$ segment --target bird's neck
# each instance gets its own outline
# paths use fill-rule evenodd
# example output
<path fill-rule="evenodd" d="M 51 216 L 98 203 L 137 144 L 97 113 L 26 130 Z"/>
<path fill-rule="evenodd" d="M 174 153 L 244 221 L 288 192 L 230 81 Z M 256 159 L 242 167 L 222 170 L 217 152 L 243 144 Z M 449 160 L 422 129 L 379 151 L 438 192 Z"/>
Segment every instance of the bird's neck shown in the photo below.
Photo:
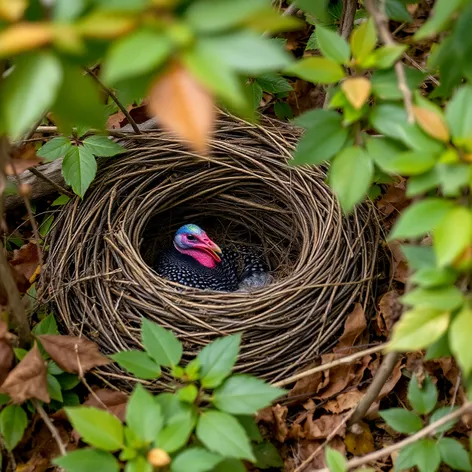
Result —
<path fill-rule="evenodd" d="M 203 251 L 198 249 L 181 249 L 175 245 L 174 247 L 182 254 L 190 256 L 194 258 L 197 262 L 206 267 L 212 269 L 216 267 L 217 263 L 210 255 Z"/>

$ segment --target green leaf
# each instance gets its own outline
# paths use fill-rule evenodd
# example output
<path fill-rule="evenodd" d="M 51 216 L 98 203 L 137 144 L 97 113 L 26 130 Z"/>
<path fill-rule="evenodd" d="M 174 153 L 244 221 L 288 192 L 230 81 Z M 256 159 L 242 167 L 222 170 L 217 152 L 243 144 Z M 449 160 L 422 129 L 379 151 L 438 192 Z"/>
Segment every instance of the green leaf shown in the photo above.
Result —
<path fill-rule="evenodd" d="M 439 420 L 445 416 L 451 413 L 457 409 L 457 407 L 445 406 L 447 407 L 442 407 L 437 409 L 430 417 L 429 424 L 431 424 Z M 458 419 L 454 419 L 449 421 L 443 425 L 436 428 L 435 432 L 437 435 L 448 431 L 457 423 Z"/>
<path fill-rule="evenodd" d="M 80 404 L 80 400 L 78 395 L 74 392 L 63 392 L 63 405 L 66 406 L 79 406 Z"/>
<path fill-rule="evenodd" d="M 449 211 L 453 208 L 453 202 L 439 198 L 427 198 L 411 205 L 401 214 L 390 234 L 389 239 L 415 238 L 423 235 L 437 228 L 440 223 L 444 220 Z"/>
<path fill-rule="evenodd" d="M 44 238 L 49 232 L 51 228 L 55 218 L 54 215 L 48 215 L 43 218 L 38 230 L 41 237 Z"/>
<path fill-rule="evenodd" d="M 171 464 L 171 472 L 187 472 L 191 470 L 193 472 L 204 472 L 212 470 L 217 464 L 223 460 L 223 457 L 218 454 L 213 453 L 199 447 L 192 447 L 187 449 L 175 457 Z"/>
<path fill-rule="evenodd" d="M 95 135 L 96 136 L 89 136 L 83 140 L 83 146 L 89 151 L 96 156 L 105 157 L 110 157 L 124 152 L 125 150 L 121 145 L 113 141 L 107 137 Z"/>
<path fill-rule="evenodd" d="M 431 289 L 417 288 L 409 292 L 401 298 L 403 303 L 417 307 L 423 307 L 437 310 L 450 311 L 454 310 L 461 306 L 463 302 L 463 296 L 461 291 L 455 286 L 449 286 L 447 287 Z"/>
<path fill-rule="evenodd" d="M 306 13 L 308 13 L 318 19 L 324 21 L 329 21 L 328 6 L 330 0 L 315 0 L 317 1 L 309 0 L 297 0 L 296 3 L 298 7 L 302 9 Z"/>
<path fill-rule="evenodd" d="M 402 245 L 401 247 L 402 251 L 407 259 L 408 264 L 411 269 L 415 270 L 428 269 L 436 267 L 436 261 L 434 253 L 433 248 L 429 246 Z"/>
<path fill-rule="evenodd" d="M 453 356 L 449 346 L 448 338 L 448 334 L 446 331 L 441 337 L 428 347 L 427 351 L 425 355 L 425 360 L 432 360 L 437 359 L 443 357 L 448 357 Z"/>
<path fill-rule="evenodd" d="M 252 82 L 248 87 L 249 87 L 252 105 L 255 111 L 256 110 L 257 110 L 261 104 L 262 99 L 263 95 L 263 91 L 260 85 L 256 82 Z"/>
<path fill-rule="evenodd" d="M 106 411 L 91 407 L 70 407 L 65 409 L 67 415 L 72 425 L 81 436 L 83 440 L 92 446 L 112 452 L 120 449 L 123 445 L 123 427 L 119 419 L 115 416 Z"/>
<path fill-rule="evenodd" d="M 52 399 L 61 402 L 63 402 L 63 398 L 61 388 L 61 386 L 59 382 L 52 374 L 48 373 L 47 376 L 47 382 L 48 392 L 51 398 Z"/>
<path fill-rule="evenodd" d="M 350 58 L 350 49 L 349 45 L 345 39 L 335 32 L 327 28 L 322 27 L 321 25 L 317 25 L 316 30 L 317 38 L 319 47 L 323 55 L 329 59 L 340 64 L 344 64 L 348 62 Z"/>
<path fill-rule="evenodd" d="M 143 387 L 138 383 L 135 389 L 129 399 L 126 408 L 126 422 L 129 428 L 135 433 L 137 437 L 147 443 L 155 440 L 163 425 L 163 419 L 160 406 L 154 401 L 154 397 Z"/>
<path fill-rule="evenodd" d="M 366 22 L 364 22 L 357 28 L 353 32 L 351 36 L 350 43 L 353 56 L 358 62 L 362 63 L 374 49 L 377 41 L 375 26 L 373 19 L 369 18 Z"/>
<path fill-rule="evenodd" d="M 418 431 L 423 428 L 423 423 L 421 419 L 416 414 L 411 411 L 407 410 L 403 408 L 393 408 L 381 411 L 380 410 L 379 414 L 386 422 L 389 426 L 398 432 L 406 434 L 410 434 Z"/>
<path fill-rule="evenodd" d="M 426 153 L 439 154 L 443 149 L 443 145 L 434 139 L 429 137 L 415 124 L 408 123 L 406 112 L 402 106 L 390 104 L 382 104 L 374 108 L 369 117 L 371 125 L 379 132 L 384 135 L 401 141 L 406 145 L 411 148 L 422 153 Z"/>
<path fill-rule="evenodd" d="M 183 447 L 188 441 L 197 421 L 197 416 L 192 408 L 187 408 L 181 412 L 171 416 L 165 427 L 160 432 L 157 438 L 157 446 L 169 453 L 173 453 Z"/>
<path fill-rule="evenodd" d="M 33 327 L 32 333 L 36 336 L 47 334 L 59 334 L 55 318 L 53 314 L 49 314 L 42 320 Z"/>
<path fill-rule="evenodd" d="M 353 208 L 366 194 L 372 180 L 374 168 L 372 161 L 369 156 L 362 148 L 356 147 L 350 147 L 342 150 L 340 154 L 335 157 L 329 173 L 329 181 L 331 186 L 336 193 L 345 212 L 350 212 Z"/>
<path fill-rule="evenodd" d="M 60 195 L 59 197 L 52 202 L 51 206 L 62 206 L 68 203 L 70 199 L 70 197 L 66 195 Z"/>
<path fill-rule="evenodd" d="M 287 79 L 276 73 L 269 72 L 267 73 L 258 75 L 256 78 L 256 82 L 260 85 L 263 91 L 274 94 L 278 94 L 290 92 L 294 89 L 290 84 Z"/>
<path fill-rule="evenodd" d="M 204 347 L 197 357 L 199 359 L 201 367 L 200 373 L 201 383 L 204 388 L 214 388 L 220 385 L 226 377 L 230 375 L 238 356 L 241 339 L 241 333 L 217 339 L 210 344 Z"/>
<path fill-rule="evenodd" d="M 444 196 L 457 198 L 472 179 L 472 166 L 460 163 L 449 164 L 445 163 L 441 163 L 437 165 L 437 180 L 439 180 L 442 190 Z M 435 187 L 437 184 L 436 180 Z"/>
<path fill-rule="evenodd" d="M 408 385 L 408 400 L 410 404 L 417 413 L 421 415 L 429 414 L 433 410 L 436 405 L 438 397 L 438 392 L 436 387 L 427 374 L 421 387 L 415 374 L 413 376 Z"/>
<path fill-rule="evenodd" d="M 260 379 L 247 375 L 234 375 L 226 380 L 219 388 L 215 390 L 212 400 L 212 403 L 219 409 L 229 413 L 247 415 L 254 414 L 259 410 L 270 405 L 272 401 L 284 395 L 285 391 L 272 386 Z"/>
<path fill-rule="evenodd" d="M 207 410 L 201 414 L 198 422 L 196 431 L 197 437 L 208 449 L 227 457 L 246 459 L 254 462 L 255 458 L 252 452 L 250 442 L 243 428 L 233 416 L 222 412 Z"/>
<path fill-rule="evenodd" d="M 455 440 L 451 438 L 441 438 L 438 443 L 439 452 L 442 460 L 444 462 L 452 468 L 452 470 L 467 471 L 471 471 L 472 467 L 469 456 L 466 450 L 462 444 Z"/>
<path fill-rule="evenodd" d="M 161 393 L 156 396 L 155 400 L 161 407 L 161 411 L 164 418 L 165 425 L 172 417 L 179 415 L 188 411 L 191 407 L 187 404 L 182 403 L 175 394 L 171 393 Z"/>
<path fill-rule="evenodd" d="M 339 82 L 345 75 L 343 68 L 335 62 L 329 59 L 321 57 L 310 57 L 301 59 L 285 69 L 284 73 L 288 75 L 295 76 L 307 81 L 317 84 L 331 84 Z"/>
<path fill-rule="evenodd" d="M 426 288 L 432 288 L 441 286 L 454 284 L 456 280 L 457 276 L 456 272 L 454 270 L 447 268 L 441 269 L 435 268 L 425 268 L 421 269 L 415 273 L 409 278 L 411 282 L 422 286 Z"/>
<path fill-rule="evenodd" d="M 62 80 L 62 74 L 60 62 L 52 53 L 37 51 L 35 52 L 17 57 L 14 71 L 4 79 L 1 95 L 3 119 L 7 132 L 13 140 L 20 138 L 48 109 L 54 102 Z"/>
<path fill-rule="evenodd" d="M 434 247 L 438 264 L 441 268 L 451 263 L 471 244 L 472 238 L 472 212 L 464 207 L 455 207 L 450 209 L 448 213 L 442 219 L 440 223 L 435 229 L 433 235 Z"/>
<path fill-rule="evenodd" d="M 259 443 L 263 441 L 263 439 L 258 426 L 255 420 L 255 417 L 251 415 L 252 416 L 238 416 L 236 417 L 238 421 L 244 428 L 250 440 Z"/>
<path fill-rule="evenodd" d="M 56 378 L 59 382 L 61 386 L 61 389 L 64 391 L 70 390 L 77 386 L 80 382 L 80 380 L 78 376 L 74 374 L 64 373 L 63 374 L 57 375 Z"/>
<path fill-rule="evenodd" d="M 255 466 L 260 469 L 268 469 L 273 468 L 280 469 L 284 467 L 284 463 L 276 447 L 272 443 L 268 442 L 263 442 L 265 443 L 258 444 L 253 447 L 253 451 L 255 455 L 256 459 Z"/>
<path fill-rule="evenodd" d="M 247 470 L 243 462 L 237 459 L 224 459 L 223 461 L 218 464 L 217 465 L 213 470 L 213 472 L 247 472 Z"/>
<path fill-rule="evenodd" d="M 394 472 L 403 472 L 409 469 L 415 467 L 416 463 L 415 453 L 418 446 L 418 442 L 406 446 L 401 449 L 397 458 L 394 465 Z"/>
<path fill-rule="evenodd" d="M 172 332 L 165 329 L 152 321 L 143 318 L 142 323 L 142 341 L 145 348 L 149 355 L 160 365 L 170 367 L 178 364 L 182 358 L 183 349 L 182 345 Z"/>
<path fill-rule="evenodd" d="M 325 460 L 330 472 L 347 472 L 347 461 L 345 457 L 338 451 L 327 446 L 325 449 Z"/>
<path fill-rule="evenodd" d="M 50 161 L 63 157 L 72 145 L 71 141 L 67 137 L 61 136 L 52 139 L 46 143 L 38 150 L 37 155 L 39 157 L 41 157 Z"/>
<path fill-rule="evenodd" d="M 53 459 L 52 462 L 56 465 L 63 468 L 68 472 L 88 472 L 92 471 L 109 472 L 118 472 L 120 469 L 118 461 L 108 452 L 87 448 L 73 451 L 64 456 Z"/>
<path fill-rule="evenodd" d="M 290 65 L 292 61 L 291 56 L 278 44 L 270 40 L 250 31 L 238 31 L 240 32 L 229 33 L 220 36 L 210 37 L 200 39 L 200 46 L 220 62 L 228 66 L 235 71 L 247 74 L 258 74 L 266 72 L 271 72 L 277 69 L 282 69 Z"/>
<path fill-rule="evenodd" d="M 446 331 L 449 324 L 450 312 L 438 310 L 422 307 L 411 310 L 404 313 L 399 321 L 394 325 L 393 332 L 389 348 L 390 350 L 399 351 L 412 351 L 422 349 L 428 346 L 441 337 Z"/>
<path fill-rule="evenodd" d="M 372 75 L 371 79 L 372 91 L 374 95 L 383 100 L 398 100 L 402 99 L 402 93 L 398 87 L 397 77 L 394 69 L 392 68 L 387 70 L 376 70 Z M 406 77 L 406 81 L 409 88 L 413 90 L 417 88 L 420 85 L 424 78 L 424 73 L 415 69 L 404 67 Z"/>
<path fill-rule="evenodd" d="M 412 176 L 408 179 L 407 186 L 406 196 L 409 198 L 422 194 L 436 188 L 439 184 L 439 176 L 436 167 L 426 172 L 418 175 Z"/>
<path fill-rule="evenodd" d="M 6 448 L 10 451 L 12 451 L 20 441 L 28 424 L 27 415 L 21 406 L 17 405 L 9 405 L 0 410 L 0 433 L 2 434 Z"/>
<path fill-rule="evenodd" d="M 466 85 L 459 88 L 447 105 L 446 109 L 445 116 L 453 137 L 453 142 L 459 144 L 472 142 L 471 136 L 472 130 L 472 112 L 471 108 L 472 102 L 472 85 Z"/>
<path fill-rule="evenodd" d="M 435 472 L 439 468 L 440 462 L 440 454 L 437 445 L 436 441 L 428 438 L 429 439 L 422 439 L 418 441 L 414 456 L 416 464 L 420 472 Z"/>
<path fill-rule="evenodd" d="M 139 378 L 146 380 L 150 380 L 158 378 L 160 376 L 161 372 L 160 366 L 145 352 L 134 350 L 129 351 L 122 351 L 110 356 L 112 359 L 129 372 Z"/>
<path fill-rule="evenodd" d="M 398 21 L 405 22 L 411 22 L 412 20 L 411 16 L 406 8 L 405 2 L 402 0 L 387 0 L 385 6 L 386 14 L 388 18 Z"/>
<path fill-rule="evenodd" d="M 472 327 L 472 309 L 465 305 L 464 308 L 453 318 L 449 332 L 449 345 L 458 363 L 466 375 L 469 375 L 472 371 L 472 351 L 470 348 L 470 337 L 468 337 L 469 331 Z"/>
<path fill-rule="evenodd" d="M 293 111 L 291 107 L 287 102 L 277 101 L 274 105 L 274 112 L 278 119 L 280 120 L 284 120 L 293 118 Z"/>
<path fill-rule="evenodd" d="M 417 41 L 430 37 L 440 32 L 446 28 L 449 20 L 455 12 L 463 4 L 463 0 L 436 0 L 431 16 L 425 24 L 415 33 L 414 38 Z"/>
<path fill-rule="evenodd" d="M 127 461 L 124 472 L 153 472 L 154 470 L 153 466 L 150 464 L 144 456 L 139 456 Z M 120 459 L 122 459 L 121 457 L 120 455 Z"/>
<path fill-rule="evenodd" d="M 95 177 L 97 169 L 95 157 L 91 154 L 89 150 L 82 146 L 72 146 L 67 152 L 64 158 L 62 166 L 62 173 L 67 184 L 69 184 L 77 195 L 83 197 L 89 186 Z"/>
<path fill-rule="evenodd" d="M 270 2 L 266 0 L 233 0 L 229 2 L 226 0 L 201 0 L 192 3 L 185 13 L 185 18 L 191 27 L 201 32 L 210 33 L 227 30 L 249 18 L 265 7 L 270 6 Z"/>
<path fill-rule="evenodd" d="M 0 393 L 0 406 L 2 406 L 10 402 L 11 398 L 6 394 Z"/>
<path fill-rule="evenodd" d="M 156 69 L 163 63 L 170 54 L 172 50 L 172 45 L 169 39 L 165 35 L 151 30 L 141 29 L 123 37 L 117 41 L 113 42 L 105 58 L 103 69 L 103 79 L 110 84 L 114 84 L 118 81 L 146 73 Z"/>
<path fill-rule="evenodd" d="M 398 44 L 394 45 L 384 46 L 376 50 L 369 55 L 362 64 L 364 67 L 369 68 L 374 67 L 378 69 L 388 69 L 392 67 L 401 57 L 406 50 L 407 49 L 407 45 L 399 45 Z"/>
<path fill-rule="evenodd" d="M 177 394 L 180 400 L 181 401 L 185 403 L 190 403 L 190 404 L 194 403 L 198 395 L 198 388 L 193 384 L 189 384 L 184 387 L 180 388 L 177 392 Z"/>

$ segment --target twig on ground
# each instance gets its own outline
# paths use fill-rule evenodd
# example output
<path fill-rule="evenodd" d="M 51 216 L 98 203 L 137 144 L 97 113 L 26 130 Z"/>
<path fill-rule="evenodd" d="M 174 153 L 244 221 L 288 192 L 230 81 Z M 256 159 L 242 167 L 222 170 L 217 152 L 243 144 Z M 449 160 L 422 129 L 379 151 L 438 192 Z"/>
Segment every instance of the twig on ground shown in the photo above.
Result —
<path fill-rule="evenodd" d="M 29 168 L 29 169 L 31 173 L 42 179 L 57 190 L 58 192 L 71 198 L 75 197 L 74 193 L 64 188 L 55 182 L 45 175 L 40 171 L 34 167 Z"/>
<path fill-rule="evenodd" d="M 63 456 L 67 454 L 66 447 L 63 442 L 57 429 L 54 425 L 49 417 L 41 405 L 37 400 L 32 400 L 32 403 L 46 425 L 57 444 L 61 455 Z"/>
<path fill-rule="evenodd" d="M 388 28 L 388 19 L 385 14 L 385 0 L 380 0 L 381 10 L 376 8 L 375 0 L 365 0 L 365 6 L 370 15 L 373 19 L 382 42 L 387 46 L 393 46 L 397 44 L 394 40 Z M 398 61 L 395 65 L 395 70 L 397 78 L 398 87 L 402 94 L 409 123 L 414 123 L 414 118 L 412 98 L 412 93 L 407 84 L 405 72 L 402 61 Z"/>
<path fill-rule="evenodd" d="M 350 363 L 358 359 L 368 355 L 382 351 L 385 348 L 386 344 L 382 344 L 370 348 L 353 354 L 333 361 L 313 368 L 297 374 L 272 384 L 277 387 L 281 387 L 295 382 L 301 379 L 316 373 L 324 371 L 337 366 Z"/>
<path fill-rule="evenodd" d="M 363 456 L 354 458 L 347 462 L 347 470 L 367 464 L 375 461 L 389 455 L 394 452 L 419 440 L 435 433 L 437 429 L 450 421 L 458 418 L 464 414 L 472 412 L 472 402 L 468 401 L 458 409 L 443 417 L 414 434 L 397 443 L 390 446 Z M 328 468 L 316 470 L 312 469 L 313 472 L 330 472 Z"/>
<path fill-rule="evenodd" d="M 126 108 L 121 103 L 114 92 L 89 68 L 86 67 L 84 68 L 87 72 L 100 86 L 109 96 L 113 100 L 123 113 L 136 134 L 142 134 L 138 126 Z"/>

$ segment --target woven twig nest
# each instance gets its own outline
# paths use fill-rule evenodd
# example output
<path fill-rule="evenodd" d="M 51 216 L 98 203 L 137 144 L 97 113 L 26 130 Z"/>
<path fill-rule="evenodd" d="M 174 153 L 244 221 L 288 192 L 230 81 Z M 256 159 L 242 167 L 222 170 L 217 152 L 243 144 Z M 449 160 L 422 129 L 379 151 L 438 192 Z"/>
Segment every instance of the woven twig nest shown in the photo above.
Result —
<path fill-rule="evenodd" d="M 211 147 L 211 157 L 201 157 L 191 152 L 166 133 L 153 130 L 126 140 L 128 152 L 122 156 L 102 161 L 97 179 L 84 200 L 74 199 L 61 211 L 47 243 L 50 249 L 43 277 L 44 294 L 49 297 L 66 330 L 72 335 L 84 335 L 98 343 L 105 353 L 140 348 L 140 319 L 144 316 L 173 331 L 184 343 L 186 355 L 193 355 L 216 337 L 243 331 L 242 351 L 236 369 L 274 381 L 298 370 L 332 345 L 347 315 L 355 302 L 368 303 L 372 285 L 379 230 L 372 205 L 362 205 L 348 218 L 343 217 L 339 204 L 326 183 L 323 169 L 291 167 L 287 164 L 299 133 L 286 125 L 267 121 L 262 128 L 222 114 Z M 184 223 L 198 223 L 221 247 L 229 243 L 254 244 L 261 248 L 270 263 L 274 280 L 269 286 L 247 293 L 223 293 L 184 288 L 161 278 L 151 267 L 159 249 L 171 245 L 175 230 Z M 132 380 L 114 364 L 99 370 L 102 379 L 120 377 L 126 381 Z"/>

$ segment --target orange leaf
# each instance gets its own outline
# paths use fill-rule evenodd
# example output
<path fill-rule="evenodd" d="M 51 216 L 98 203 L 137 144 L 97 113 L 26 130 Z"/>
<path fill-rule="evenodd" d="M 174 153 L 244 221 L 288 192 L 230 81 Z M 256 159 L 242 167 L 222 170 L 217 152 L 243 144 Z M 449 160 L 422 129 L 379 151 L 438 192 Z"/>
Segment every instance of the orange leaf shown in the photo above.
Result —
<path fill-rule="evenodd" d="M 373 436 L 368 425 L 360 420 L 352 429 L 346 436 L 344 440 L 346 447 L 347 451 L 352 454 L 356 456 L 361 456 L 369 453 L 375 451 L 374 445 L 374 441 Z"/>
<path fill-rule="evenodd" d="M 0 57 L 6 57 L 42 46 L 52 41 L 53 37 L 53 30 L 49 24 L 43 23 L 20 23 L 11 26 L 0 33 Z"/>
<path fill-rule="evenodd" d="M 23 246 L 19 250 L 15 250 L 13 259 L 10 261 L 10 265 L 14 267 L 17 272 L 25 276 L 26 280 L 30 280 L 37 271 L 39 264 L 39 253 L 40 249 L 35 243 L 31 242 Z"/>
<path fill-rule="evenodd" d="M 442 116 L 438 113 L 430 109 L 417 106 L 413 106 L 413 109 L 416 120 L 419 125 L 426 133 L 435 138 L 444 142 L 448 142 L 450 138 L 449 130 L 446 123 Z"/>
<path fill-rule="evenodd" d="M 112 361 L 99 352 L 97 344 L 84 338 L 64 335 L 40 335 L 38 338 L 46 352 L 50 355 L 54 362 L 63 370 L 70 373 L 81 374 L 86 372 L 94 367 L 107 364 Z"/>
<path fill-rule="evenodd" d="M 194 78 L 185 68 L 178 64 L 172 64 L 164 74 L 158 77 L 152 86 L 150 93 L 150 99 L 148 107 L 153 116 L 157 118 L 161 124 L 172 132 L 189 142 L 194 149 L 202 153 L 206 151 L 215 119 L 215 110 L 212 97 Z"/>
<path fill-rule="evenodd" d="M 371 84 L 369 80 L 364 77 L 353 77 L 349 78 L 342 82 L 341 87 L 348 101 L 352 104 L 355 109 L 360 109 L 366 102 L 370 95 L 371 89 Z"/>
<path fill-rule="evenodd" d="M 15 368 L 11 371 L 2 385 L 0 391 L 9 395 L 14 403 L 20 404 L 29 399 L 35 398 L 47 403 L 49 403 L 50 399 L 47 386 L 47 370 L 46 363 L 43 359 L 36 343 L 33 347 Z"/>

